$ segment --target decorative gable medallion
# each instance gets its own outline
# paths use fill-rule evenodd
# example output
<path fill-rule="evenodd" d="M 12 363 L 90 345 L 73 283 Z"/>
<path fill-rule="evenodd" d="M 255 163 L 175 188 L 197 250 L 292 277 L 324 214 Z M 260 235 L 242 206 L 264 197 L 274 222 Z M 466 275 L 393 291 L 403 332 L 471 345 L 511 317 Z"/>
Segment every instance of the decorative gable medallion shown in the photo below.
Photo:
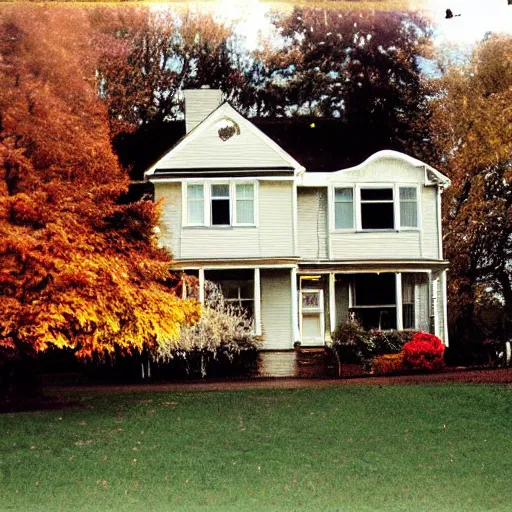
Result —
<path fill-rule="evenodd" d="M 215 126 L 217 130 L 219 137 L 222 141 L 226 141 L 230 139 L 234 136 L 238 136 L 241 132 L 240 127 L 234 120 L 230 118 L 225 116 L 218 121 Z"/>

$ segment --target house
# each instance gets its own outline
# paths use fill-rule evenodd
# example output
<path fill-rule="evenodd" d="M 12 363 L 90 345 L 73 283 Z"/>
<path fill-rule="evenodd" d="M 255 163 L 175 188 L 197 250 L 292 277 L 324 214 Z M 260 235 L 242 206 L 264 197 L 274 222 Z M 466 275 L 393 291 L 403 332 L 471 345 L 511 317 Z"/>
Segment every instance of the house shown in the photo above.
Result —
<path fill-rule="evenodd" d="M 290 351 L 298 341 L 303 346 L 318 347 L 328 343 L 337 325 L 354 317 L 366 328 L 393 329 L 415 329 L 433 332 L 448 344 L 446 312 L 446 270 L 449 263 L 443 259 L 441 227 L 441 193 L 451 184 L 448 178 L 427 164 L 404 154 L 388 150 L 378 152 L 357 166 L 333 172 L 310 172 L 226 102 L 221 103 L 221 91 L 201 89 L 185 91 L 186 135 L 145 173 L 145 178 L 154 185 L 155 200 L 165 199 L 161 242 L 172 251 L 175 268 L 197 276 L 200 284 L 199 298 L 204 301 L 204 281 L 210 280 L 220 283 L 226 297 L 246 308 L 253 317 L 256 334 L 261 335 L 265 351 Z"/>

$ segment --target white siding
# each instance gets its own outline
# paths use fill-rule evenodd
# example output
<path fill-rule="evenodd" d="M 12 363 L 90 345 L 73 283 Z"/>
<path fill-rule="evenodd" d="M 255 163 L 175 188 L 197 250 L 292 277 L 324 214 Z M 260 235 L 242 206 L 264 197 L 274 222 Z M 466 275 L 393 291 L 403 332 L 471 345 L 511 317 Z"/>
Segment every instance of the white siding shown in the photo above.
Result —
<path fill-rule="evenodd" d="M 418 231 L 404 232 L 395 232 L 391 233 L 381 232 L 337 233 L 335 232 L 331 233 L 331 246 L 333 259 L 353 259 L 358 260 L 375 259 L 379 260 L 386 259 L 420 259 L 420 235 Z"/>
<path fill-rule="evenodd" d="M 422 220 L 423 224 L 422 241 L 422 257 L 429 259 L 439 259 L 439 253 L 438 223 L 437 216 L 437 187 L 423 187 L 422 196 Z"/>
<path fill-rule="evenodd" d="M 162 214 L 162 242 L 173 251 L 174 258 L 243 258 L 266 257 L 288 257 L 294 255 L 293 242 L 293 213 L 292 198 L 293 190 L 292 181 L 272 182 L 260 182 L 259 191 L 259 221 L 257 227 L 182 227 L 182 201 L 181 184 L 171 184 L 155 183 L 155 200 L 165 198 Z"/>
<path fill-rule="evenodd" d="M 175 258 L 180 257 L 182 214 L 181 184 L 177 183 L 171 183 L 167 184 L 159 183 L 155 185 L 155 202 L 163 200 L 161 220 L 159 224 L 161 231 L 161 243 L 170 250 Z"/>
<path fill-rule="evenodd" d="M 257 256 L 266 257 L 294 256 L 293 239 L 293 187 L 292 182 L 285 181 L 281 182 L 277 182 L 261 181 L 259 189 L 259 243 L 260 249 Z"/>
<path fill-rule="evenodd" d="M 156 168 L 198 168 L 205 169 L 246 167 L 251 168 L 292 166 L 291 158 L 285 158 L 283 154 L 253 125 L 240 116 L 236 111 L 227 105 L 223 105 L 201 126 L 158 162 Z M 217 123 L 226 117 L 234 121 L 240 129 L 240 133 L 233 136 L 227 140 L 222 140 L 219 135 Z"/>
<path fill-rule="evenodd" d="M 261 307 L 262 321 L 263 349 L 289 349 L 293 348 L 293 340 L 291 316 L 291 275 L 290 270 L 269 270 L 261 269 Z"/>
<path fill-rule="evenodd" d="M 384 158 L 370 163 L 359 169 L 343 171 L 332 175 L 332 182 L 358 182 L 365 183 L 386 182 L 391 183 L 395 182 L 414 183 L 424 183 L 425 179 L 425 174 L 424 169 L 415 167 L 408 163 L 398 159 L 392 158 Z"/>
<path fill-rule="evenodd" d="M 298 232 L 299 254 L 302 258 L 311 259 L 324 259 L 328 258 L 328 235 L 327 212 L 327 188 L 298 188 L 298 198 L 297 202 L 298 216 Z"/>

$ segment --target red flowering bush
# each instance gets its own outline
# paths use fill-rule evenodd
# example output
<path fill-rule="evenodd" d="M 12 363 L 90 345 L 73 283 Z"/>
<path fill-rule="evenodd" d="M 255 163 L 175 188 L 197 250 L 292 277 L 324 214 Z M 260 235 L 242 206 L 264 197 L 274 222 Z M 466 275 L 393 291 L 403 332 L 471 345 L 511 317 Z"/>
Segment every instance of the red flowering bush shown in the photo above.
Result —
<path fill-rule="evenodd" d="M 420 332 L 415 335 L 412 340 L 404 345 L 402 351 L 404 366 L 412 369 L 419 370 L 436 371 L 444 368 L 444 345 L 440 339 L 436 336 L 431 334 Z"/>

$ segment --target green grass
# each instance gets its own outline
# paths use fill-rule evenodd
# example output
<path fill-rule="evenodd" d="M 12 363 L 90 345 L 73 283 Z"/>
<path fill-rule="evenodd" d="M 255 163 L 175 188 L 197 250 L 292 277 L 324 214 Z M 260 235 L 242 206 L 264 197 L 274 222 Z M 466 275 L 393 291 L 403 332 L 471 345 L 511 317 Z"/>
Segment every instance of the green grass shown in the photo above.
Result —
<path fill-rule="evenodd" d="M 166 510 L 271 511 L 276 510 L 339 511 L 352 510 L 404 511 L 511 510 L 512 479 L 511 388 L 506 386 L 438 385 L 434 386 L 348 387 L 290 390 L 253 390 L 226 392 L 183 392 L 97 393 L 89 390 L 75 396 L 82 406 L 68 410 L 0 415 L 0 510 L 40 510 Z"/>

